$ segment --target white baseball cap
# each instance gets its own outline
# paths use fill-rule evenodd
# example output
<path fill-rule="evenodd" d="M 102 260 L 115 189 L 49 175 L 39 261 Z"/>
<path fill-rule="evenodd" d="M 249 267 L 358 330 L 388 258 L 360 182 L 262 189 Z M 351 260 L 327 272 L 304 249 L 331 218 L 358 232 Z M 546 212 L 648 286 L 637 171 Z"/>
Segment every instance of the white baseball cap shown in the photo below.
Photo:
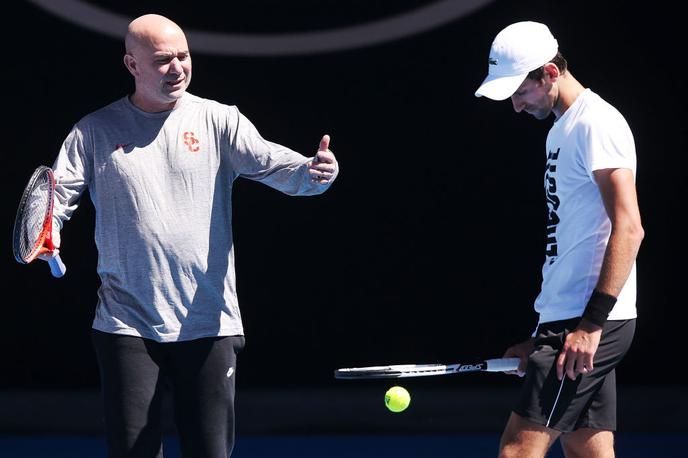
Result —
<path fill-rule="evenodd" d="M 488 75 L 475 93 L 476 97 L 485 96 L 494 100 L 504 100 L 510 97 L 519 87 L 530 72 L 551 61 L 556 55 L 558 51 L 558 43 L 546 25 L 530 21 L 525 21 L 511 24 L 498 33 L 491 46 L 488 62 Z"/>

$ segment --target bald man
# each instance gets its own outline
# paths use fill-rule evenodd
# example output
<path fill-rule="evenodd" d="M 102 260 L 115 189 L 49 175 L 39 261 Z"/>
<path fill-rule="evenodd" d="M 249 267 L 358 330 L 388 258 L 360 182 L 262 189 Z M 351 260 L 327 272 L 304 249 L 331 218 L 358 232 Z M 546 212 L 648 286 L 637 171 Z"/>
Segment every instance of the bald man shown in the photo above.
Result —
<path fill-rule="evenodd" d="M 58 180 L 55 207 L 55 238 L 59 245 L 59 231 L 77 208 L 81 194 L 88 188 L 96 210 L 95 238 L 98 250 L 98 271 L 101 281 L 92 332 L 101 377 L 108 449 L 111 457 L 162 457 L 161 386 L 169 379 L 173 390 L 176 422 L 184 457 L 229 457 L 234 443 L 234 407 L 236 356 L 245 343 L 236 291 L 231 222 L 232 182 L 240 177 L 258 181 L 290 195 L 315 195 L 325 192 L 338 174 L 338 165 L 329 147 L 330 136 L 324 135 L 314 156 L 308 157 L 262 138 L 254 126 L 237 108 L 187 93 L 192 73 L 191 55 L 183 30 L 175 23 L 159 15 L 144 15 L 129 23 L 124 64 L 136 82 L 134 92 L 78 120 L 66 139 L 53 166 Z"/>

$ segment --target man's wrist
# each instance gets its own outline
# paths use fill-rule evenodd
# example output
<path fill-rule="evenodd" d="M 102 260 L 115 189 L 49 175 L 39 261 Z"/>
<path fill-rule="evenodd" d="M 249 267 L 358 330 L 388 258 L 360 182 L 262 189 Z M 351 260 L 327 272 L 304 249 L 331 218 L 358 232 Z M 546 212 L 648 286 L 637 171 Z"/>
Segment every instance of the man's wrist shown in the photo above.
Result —
<path fill-rule="evenodd" d="M 597 326 L 602 327 L 606 321 L 609 314 L 613 308 L 617 300 L 617 298 L 611 295 L 601 292 L 597 290 L 593 290 L 592 294 L 587 304 L 582 317 L 592 324 Z"/>
<path fill-rule="evenodd" d="M 584 331 L 588 333 L 600 332 L 603 330 L 603 326 L 595 324 L 590 321 L 586 318 L 582 317 L 576 328 L 576 329 Z"/>

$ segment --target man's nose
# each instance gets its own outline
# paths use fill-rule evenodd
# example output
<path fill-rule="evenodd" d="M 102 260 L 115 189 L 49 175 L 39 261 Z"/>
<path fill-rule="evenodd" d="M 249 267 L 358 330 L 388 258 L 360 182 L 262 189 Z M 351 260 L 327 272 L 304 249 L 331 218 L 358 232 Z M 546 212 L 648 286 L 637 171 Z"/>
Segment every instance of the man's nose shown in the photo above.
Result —
<path fill-rule="evenodd" d="M 175 57 L 170 63 L 170 70 L 172 73 L 179 74 L 183 73 L 183 68 L 181 62 L 178 58 Z"/>

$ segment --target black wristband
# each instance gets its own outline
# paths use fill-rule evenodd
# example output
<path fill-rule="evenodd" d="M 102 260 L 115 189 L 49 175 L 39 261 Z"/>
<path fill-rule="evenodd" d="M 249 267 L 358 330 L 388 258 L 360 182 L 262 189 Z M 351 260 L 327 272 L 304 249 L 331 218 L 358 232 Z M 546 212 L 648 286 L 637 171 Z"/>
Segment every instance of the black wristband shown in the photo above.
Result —
<path fill-rule="evenodd" d="M 616 297 L 595 290 L 594 289 L 583 314 L 583 318 L 598 326 L 602 327 L 606 321 L 609 314 L 613 308 L 617 300 Z"/>

